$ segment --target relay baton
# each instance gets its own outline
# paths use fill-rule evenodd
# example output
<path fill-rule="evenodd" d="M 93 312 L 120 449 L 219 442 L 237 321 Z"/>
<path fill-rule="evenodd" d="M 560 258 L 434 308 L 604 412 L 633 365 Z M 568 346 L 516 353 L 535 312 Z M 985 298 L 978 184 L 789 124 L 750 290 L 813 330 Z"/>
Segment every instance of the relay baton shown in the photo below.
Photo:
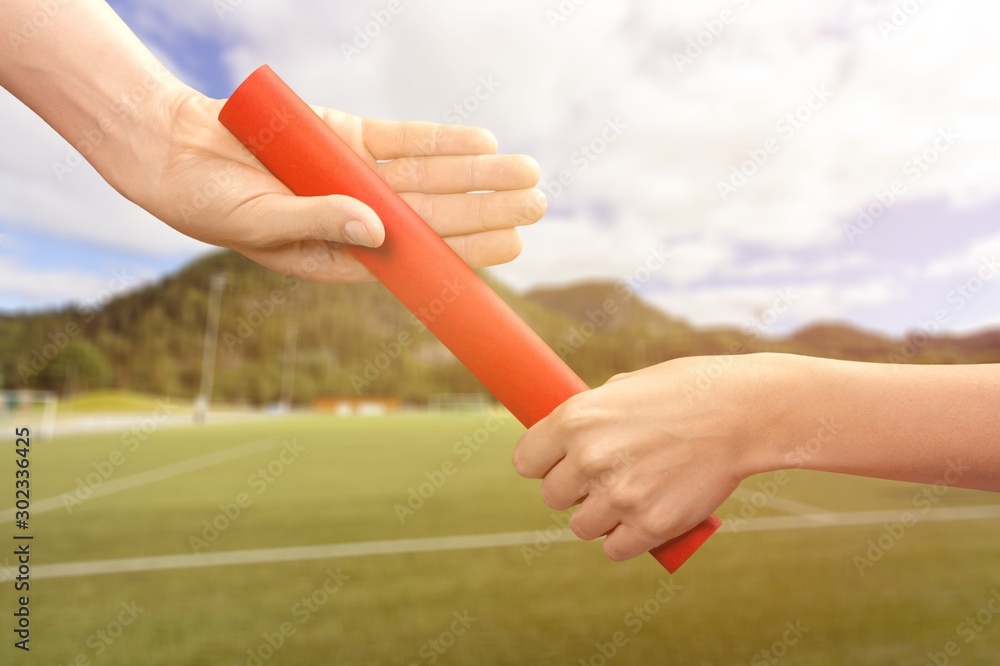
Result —
<path fill-rule="evenodd" d="M 385 228 L 385 241 L 378 249 L 347 245 L 351 253 L 416 316 L 525 427 L 530 427 L 570 397 L 589 388 L 537 334 L 446 244 L 442 238 L 343 140 L 295 92 L 267 66 L 261 66 L 240 85 L 223 107 L 218 119 L 277 178 L 298 196 L 346 195 L 364 202 L 378 214 Z M 674 572 L 722 523 L 714 514 L 692 530 L 653 549 L 651 553 L 669 572 Z"/>

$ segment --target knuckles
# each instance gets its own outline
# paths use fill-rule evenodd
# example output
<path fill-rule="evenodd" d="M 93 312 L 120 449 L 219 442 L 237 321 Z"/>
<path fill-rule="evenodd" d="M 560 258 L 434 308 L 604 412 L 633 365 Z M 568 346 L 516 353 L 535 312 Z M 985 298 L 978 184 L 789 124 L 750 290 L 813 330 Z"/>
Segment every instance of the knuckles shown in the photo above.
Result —
<path fill-rule="evenodd" d="M 603 494 L 606 502 L 610 509 L 619 515 L 630 514 L 635 511 L 639 504 L 637 494 L 632 488 L 624 484 L 610 484 L 605 490 Z"/>
<path fill-rule="evenodd" d="M 596 419 L 594 410 L 589 407 L 588 395 L 584 393 L 572 397 L 557 408 L 552 414 L 557 431 L 564 435 L 572 435 L 580 433 L 585 433 L 591 430 L 595 424 Z"/>
<path fill-rule="evenodd" d="M 527 478 L 532 478 L 521 447 L 522 445 L 518 444 L 512 455 L 512 464 L 516 472 L 521 476 Z"/>
<path fill-rule="evenodd" d="M 624 561 L 630 559 L 635 556 L 635 554 L 626 549 L 615 541 L 610 541 L 606 540 L 603 545 L 604 550 L 607 556 L 612 560 L 618 562 Z"/>
<path fill-rule="evenodd" d="M 554 495 L 551 485 L 546 482 L 543 482 L 540 493 L 543 501 L 549 508 L 556 510 L 563 510 L 568 508 L 572 505 L 567 504 Z"/>
<path fill-rule="evenodd" d="M 570 516 L 569 525 L 570 528 L 577 537 L 583 540 L 591 540 L 593 537 L 586 533 L 585 529 L 580 524 L 581 520 L 578 516 L 579 510 Z"/>
<path fill-rule="evenodd" d="M 607 457 L 603 451 L 593 446 L 583 445 L 573 452 L 573 461 L 581 474 L 589 480 L 600 479 L 608 468 L 607 463 Z"/>

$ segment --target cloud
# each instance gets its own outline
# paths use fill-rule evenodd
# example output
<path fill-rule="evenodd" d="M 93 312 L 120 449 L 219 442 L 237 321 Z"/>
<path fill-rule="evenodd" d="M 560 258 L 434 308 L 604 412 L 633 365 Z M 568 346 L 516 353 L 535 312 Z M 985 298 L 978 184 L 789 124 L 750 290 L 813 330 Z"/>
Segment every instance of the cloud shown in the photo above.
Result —
<path fill-rule="evenodd" d="M 519 287 L 594 277 L 621 277 L 642 264 L 652 246 L 671 250 L 671 263 L 656 276 L 657 301 L 681 316 L 704 322 L 742 321 L 781 282 L 800 284 L 812 300 L 801 316 L 843 317 L 886 330 L 897 325 L 886 316 L 888 300 L 907 313 L 920 312 L 922 295 L 946 278 L 965 247 L 986 237 L 951 233 L 949 218 L 934 219 L 917 238 L 884 221 L 933 206 L 952 215 L 1000 204 L 1000 88 L 1000 66 L 990 28 L 1000 20 L 1000 7 L 982 0 L 922 4 L 909 14 L 888 0 L 663 2 L 652 0 L 570 3 L 513 0 L 500 4 L 440 0 L 434 3 L 401 2 L 394 15 L 385 0 L 348 3 L 222 1 L 232 12 L 195 0 L 181 0 L 158 7 L 155 21 L 141 13 L 145 31 L 163 24 L 164 41 L 183 41 L 183 34 L 216 35 L 225 72 L 233 85 L 262 63 L 268 63 L 308 100 L 367 116 L 445 121 L 448 110 L 472 93 L 483 76 L 502 82 L 467 118 L 496 132 L 503 150 L 532 153 L 542 164 L 551 201 L 549 218 L 524 232 L 525 254 L 497 274 Z M 0 104 L 0 120 L 13 120 L 15 150 L 34 155 L 23 163 L 8 161 L 0 178 L 0 215 L 83 239 L 148 252 L 196 252 L 197 248 L 121 201 L 83 168 L 68 186 L 54 183 L 47 166 L 66 146 Z M 843 227 L 898 182 L 903 183 L 886 218 L 857 244 L 847 243 Z M 591 160 L 584 154 L 611 121 L 625 128 Z M 958 137 L 943 151 L 938 137 L 949 128 Z M 572 176 L 554 195 L 561 172 Z M 724 198 L 720 183 L 735 189 Z"/>
<path fill-rule="evenodd" d="M 998 257 L 1000 257 L 1000 234 L 989 237 L 983 238 L 971 243 L 960 251 L 936 259 L 927 265 L 923 275 L 927 278 L 970 278 L 976 275 L 981 269 L 985 272 L 995 272 L 994 266 L 998 266 Z"/>
<path fill-rule="evenodd" d="M 18 228 L 33 232 L 43 231 L 62 238 L 75 238 L 112 248 L 125 249 L 145 255 L 171 255 L 198 251 L 203 245 L 174 231 L 115 192 L 73 148 L 43 121 L 15 99 L 3 93 L 6 98 L 0 105 L 0 125 L 3 129 L 4 150 L 0 152 L 0 218 L 6 225 L 8 234 L 16 235 Z"/>
<path fill-rule="evenodd" d="M 29 307 L 34 299 L 51 299 L 52 294 L 60 294 L 60 305 L 71 302 L 82 303 L 93 303 L 99 301 L 104 293 L 118 293 L 137 284 L 132 276 L 126 271 L 122 279 L 120 271 L 112 275 L 100 276 L 80 271 L 68 270 L 37 269 L 19 262 L 0 258 L 0 295 L 5 295 L 6 299 L 19 304 L 24 307 Z"/>

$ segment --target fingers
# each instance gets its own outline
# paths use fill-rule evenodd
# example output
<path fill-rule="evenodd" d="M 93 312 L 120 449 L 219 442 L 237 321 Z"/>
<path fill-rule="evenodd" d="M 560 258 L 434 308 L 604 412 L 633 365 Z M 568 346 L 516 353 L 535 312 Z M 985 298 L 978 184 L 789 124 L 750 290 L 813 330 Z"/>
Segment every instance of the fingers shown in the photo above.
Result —
<path fill-rule="evenodd" d="M 347 250 L 345 245 L 315 241 L 310 242 L 292 243 L 285 246 L 273 248 L 241 248 L 240 252 L 252 260 L 266 267 L 286 275 L 313 282 L 330 283 L 353 283 L 371 281 L 375 279 Z"/>
<path fill-rule="evenodd" d="M 610 509 L 608 504 L 595 497 L 588 497 L 573 514 L 570 519 L 570 527 L 579 538 L 585 540 L 592 540 L 607 534 L 619 525 L 619 518 Z"/>
<path fill-rule="evenodd" d="M 539 220 L 545 213 L 547 202 L 545 195 L 537 188 L 476 194 L 456 194 L 434 195 L 418 193 L 404 193 L 400 196 L 443 237 L 531 224 Z"/>
<path fill-rule="evenodd" d="M 522 247 L 522 243 L 520 235 L 516 229 L 503 229 L 445 238 L 446 243 L 454 249 L 465 262 L 474 268 L 486 267 L 509 262 L 519 255 Z"/>
<path fill-rule="evenodd" d="M 623 524 L 612 529 L 605 539 L 603 546 L 605 552 L 609 558 L 615 561 L 622 561 L 630 559 L 649 551 L 664 541 L 641 531 Z"/>
<path fill-rule="evenodd" d="M 543 480 L 541 487 L 541 495 L 545 504 L 554 510 L 565 510 L 578 503 L 588 493 L 588 480 L 579 472 L 577 467 L 564 459 L 563 463 L 558 463 L 548 471 Z"/>
<path fill-rule="evenodd" d="M 513 453 L 512 463 L 517 473 L 526 478 L 542 478 L 561 460 L 566 456 L 570 438 L 567 435 L 564 424 L 567 412 L 573 411 L 576 401 L 574 396 L 558 407 L 551 414 L 534 425 L 521 437 Z"/>
<path fill-rule="evenodd" d="M 425 122 L 399 122 L 367 119 L 362 121 L 365 146 L 377 160 L 384 160 L 405 157 L 435 155 L 463 155 L 494 154 L 497 150 L 497 140 L 491 132 L 482 128 L 447 125 Z"/>
<path fill-rule="evenodd" d="M 243 246 L 235 248 L 249 258 L 273 270 L 310 281 L 329 283 L 348 283 L 374 281 L 374 276 L 350 254 L 345 245 L 331 242 L 305 240 L 267 247 L 251 247 Z M 520 250 L 520 237 L 514 229 L 504 229 L 448 238 L 444 239 L 468 265 L 476 268 L 507 262 L 514 258 Z"/>
<path fill-rule="evenodd" d="M 353 198 L 339 195 L 300 197 L 289 194 L 270 192 L 250 199 L 239 205 L 230 215 L 229 222 L 238 227 L 235 237 L 240 239 L 240 244 L 254 248 L 266 248 L 297 241 L 322 241 L 353 244 L 374 247 L 380 246 L 384 239 L 384 227 L 375 212 L 365 204 Z"/>
<path fill-rule="evenodd" d="M 463 155 L 459 156 L 402 158 L 376 164 L 376 171 L 398 192 L 419 192 L 431 194 L 446 194 L 478 191 L 513 190 L 533 188 L 540 178 L 540 168 L 533 158 L 523 155 Z"/>

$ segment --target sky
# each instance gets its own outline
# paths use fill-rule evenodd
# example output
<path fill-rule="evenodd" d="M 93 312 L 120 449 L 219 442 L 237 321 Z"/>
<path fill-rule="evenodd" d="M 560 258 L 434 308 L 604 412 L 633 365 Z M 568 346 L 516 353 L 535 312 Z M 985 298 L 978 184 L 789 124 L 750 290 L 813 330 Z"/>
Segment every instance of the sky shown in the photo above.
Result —
<path fill-rule="evenodd" d="M 766 316 L 766 332 L 780 336 L 815 321 L 843 321 L 871 330 L 898 335 L 936 317 L 946 331 L 967 332 L 1000 325 L 1000 67 L 992 29 L 1000 19 L 1000 6 L 988 2 L 732 0 L 696 3 L 649 0 L 359 1 L 338 4 L 316 0 L 116 0 L 110 4 L 171 71 L 205 94 L 224 98 L 250 71 L 267 62 L 307 100 L 363 116 L 477 124 L 493 130 L 503 152 L 531 154 L 540 162 L 550 210 L 542 221 L 522 231 L 524 250 L 518 260 L 494 270 L 498 277 L 520 290 L 590 279 L 624 280 L 657 306 L 699 325 L 743 325 Z M 119 285 L 135 286 L 168 274 L 211 248 L 175 232 L 119 196 L 86 163 L 59 177 L 52 168 L 71 154 L 68 144 L 10 95 L 0 92 L 0 311 L 36 309 L 69 302 L 93 302 Z"/>

